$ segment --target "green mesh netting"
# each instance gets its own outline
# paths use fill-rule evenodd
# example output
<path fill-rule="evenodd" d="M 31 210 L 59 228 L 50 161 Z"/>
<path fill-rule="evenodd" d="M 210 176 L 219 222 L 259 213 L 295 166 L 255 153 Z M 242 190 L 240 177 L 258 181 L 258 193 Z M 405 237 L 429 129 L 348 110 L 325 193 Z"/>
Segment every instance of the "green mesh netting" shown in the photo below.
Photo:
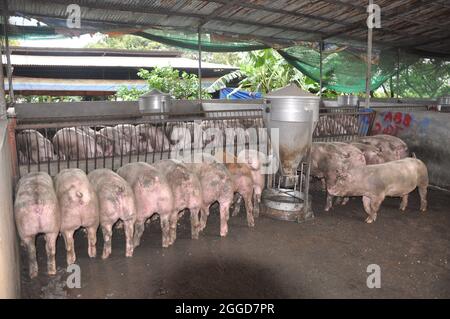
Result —
<path fill-rule="evenodd" d="M 385 95 L 404 97 L 416 97 L 431 98 L 450 93 L 450 61 L 443 59 L 426 59 L 420 56 L 406 53 L 402 51 L 385 49 L 380 51 L 374 50 L 372 63 L 370 87 L 372 91 L 384 89 Z M 367 65 L 365 48 L 342 46 L 327 43 L 324 48 L 322 58 L 322 81 L 325 88 L 344 93 L 358 93 L 365 92 L 365 81 Z M 303 44 L 278 50 L 281 56 L 296 68 L 316 82 L 320 82 L 320 55 L 317 43 L 301 43 Z M 269 48 L 269 45 L 245 38 L 202 33 L 202 51 L 213 52 L 236 52 L 257 50 Z M 133 31 L 124 29 L 121 33 L 134 34 L 158 42 L 172 46 L 194 50 L 198 50 L 198 36 L 195 32 L 152 29 Z M 39 39 L 62 38 L 66 36 L 59 33 L 64 29 L 59 20 L 51 19 L 45 19 L 47 26 L 10 26 L 9 30 L 10 38 L 25 39 Z M 83 26 L 89 30 L 100 30 L 105 33 L 115 33 L 122 31 L 107 25 L 100 27 L 96 24 L 87 23 Z"/>
<path fill-rule="evenodd" d="M 249 41 L 244 42 L 242 41 L 232 39 L 228 37 L 223 37 L 216 35 L 206 33 L 202 33 L 201 38 L 201 47 L 203 51 L 214 52 L 238 52 L 258 50 L 269 48 L 269 46 L 257 42 Z M 198 33 L 186 33 L 171 31 L 153 30 L 147 30 L 136 32 L 135 34 L 154 41 L 168 45 L 193 50 L 198 50 Z"/>
<path fill-rule="evenodd" d="M 324 87 L 340 92 L 347 93 L 354 93 L 365 92 L 366 84 L 366 73 L 367 67 L 366 50 L 359 48 L 326 44 L 322 54 L 322 79 Z M 278 51 L 288 62 L 309 77 L 318 82 L 320 81 L 320 51 L 312 45 L 308 46 L 304 45 L 287 48 Z M 378 88 L 396 72 L 398 65 L 398 51 L 394 50 L 386 50 L 378 51 L 374 50 L 373 55 L 371 71 L 371 80 L 370 87 L 372 91 Z M 417 61 L 419 57 L 406 54 L 401 55 L 400 70 Z"/>
<path fill-rule="evenodd" d="M 8 25 L 8 33 L 9 39 L 20 40 L 43 40 L 58 39 L 62 39 L 66 37 L 66 36 L 57 33 L 53 27 L 43 26 L 24 26 Z M 4 25 L 0 23 L 0 30 L 2 36 L 4 33 Z"/>

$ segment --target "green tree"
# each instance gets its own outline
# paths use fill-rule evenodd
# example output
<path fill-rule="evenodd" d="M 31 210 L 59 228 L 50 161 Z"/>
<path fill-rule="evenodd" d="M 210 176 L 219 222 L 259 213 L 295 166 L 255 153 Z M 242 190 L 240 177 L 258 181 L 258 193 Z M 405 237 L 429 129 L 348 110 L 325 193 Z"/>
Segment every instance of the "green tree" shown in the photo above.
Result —
<path fill-rule="evenodd" d="M 244 89 L 257 92 L 267 93 L 275 89 L 283 87 L 291 83 L 294 83 L 304 90 L 314 93 L 319 92 L 319 84 L 314 81 L 303 74 L 291 65 L 284 59 L 273 49 L 262 50 L 249 52 L 242 56 L 242 61 L 240 64 L 240 70 L 232 72 L 223 76 L 216 81 L 208 88 L 208 92 L 213 92 L 226 87 L 232 80 L 240 79 L 239 85 L 237 89 Z M 337 96 L 336 92 L 324 90 L 325 96 Z"/>
<path fill-rule="evenodd" d="M 189 74 L 185 72 L 181 72 L 171 67 L 157 67 L 152 70 L 140 69 L 137 75 L 146 81 L 148 86 L 146 90 L 140 90 L 135 87 L 129 88 L 125 87 L 121 87 L 118 91 L 116 95 L 120 100 L 137 100 L 139 96 L 152 89 L 157 89 L 164 93 L 168 93 L 173 97 L 177 99 L 198 99 L 199 81 L 195 74 Z M 211 96 L 202 88 L 202 98 L 208 99 Z"/>

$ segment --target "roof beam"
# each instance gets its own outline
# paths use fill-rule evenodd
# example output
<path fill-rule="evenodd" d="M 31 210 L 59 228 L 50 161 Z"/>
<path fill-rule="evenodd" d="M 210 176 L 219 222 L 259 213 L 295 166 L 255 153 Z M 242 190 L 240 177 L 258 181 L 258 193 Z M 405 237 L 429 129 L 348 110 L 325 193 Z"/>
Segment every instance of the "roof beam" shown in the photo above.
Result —
<path fill-rule="evenodd" d="M 419 10 L 421 6 L 425 4 L 422 0 L 417 0 L 409 6 L 412 9 L 404 11 L 400 14 L 396 11 L 388 15 L 383 15 L 383 20 L 401 19 L 401 17 L 411 13 L 412 12 Z M 366 25 L 364 23 L 365 19 L 363 22 L 356 22 L 350 27 L 339 30 L 334 33 L 327 36 L 326 39 L 341 35 L 347 33 L 354 31 L 358 29 L 366 29 Z M 381 32 L 385 31 L 400 35 L 406 35 L 410 37 L 414 37 L 416 36 L 411 34 L 391 29 L 383 30 L 383 28 L 380 30 L 375 29 L 375 31 Z M 366 10 L 366 7 L 352 4 L 345 3 L 356 9 Z M 436 25 L 433 24 L 433 27 L 437 27 L 444 30 L 448 33 L 448 26 Z M 318 0 L 321 1 L 337 3 L 342 3 L 338 0 Z M 422 23 L 412 20 L 408 20 L 408 22 L 416 24 L 420 24 Z"/>
<path fill-rule="evenodd" d="M 44 0 L 39 3 L 46 3 L 49 5 L 59 4 L 64 5 L 72 3 L 80 5 L 81 8 L 107 10 L 120 11 L 130 13 L 141 13 L 157 15 L 179 16 L 193 18 L 199 20 L 199 24 L 203 19 L 208 18 L 208 15 L 204 15 L 196 13 L 188 13 L 182 12 L 159 8 L 156 9 L 148 7 L 144 7 L 133 5 L 116 5 L 113 7 L 100 3 L 93 3 L 85 4 L 85 2 L 81 0 L 54 0 L 50 1 Z M 226 22 L 230 22 L 266 28 L 270 28 L 303 33 L 315 34 L 321 37 L 327 35 L 324 32 L 301 27 L 296 27 L 275 25 L 247 20 L 241 21 L 243 20 L 232 18 L 227 18 L 216 16 L 210 19 L 209 21 L 214 21 L 214 20 Z M 199 27 L 197 23 L 195 27 Z"/>
<path fill-rule="evenodd" d="M 237 4 L 242 7 L 259 10 L 266 11 L 270 13 L 277 13 L 291 16 L 305 18 L 325 22 L 332 24 L 346 25 L 350 25 L 351 23 L 331 18 L 327 18 L 310 14 L 303 13 L 296 11 L 291 11 L 280 9 L 266 7 L 266 6 L 244 1 L 241 1 Z M 212 0 L 212 2 L 224 4 L 229 5 L 235 5 L 226 0 Z"/>

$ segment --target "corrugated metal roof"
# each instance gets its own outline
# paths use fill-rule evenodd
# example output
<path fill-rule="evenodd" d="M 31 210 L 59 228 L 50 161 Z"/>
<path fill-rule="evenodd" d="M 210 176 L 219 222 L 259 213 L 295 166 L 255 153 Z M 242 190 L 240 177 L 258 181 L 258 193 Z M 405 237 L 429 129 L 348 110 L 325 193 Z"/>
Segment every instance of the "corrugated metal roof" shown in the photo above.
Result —
<path fill-rule="evenodd" d="M 11 57 L 11 64 L 19 66 L 64 66 L 93 67 L 108 67 L 141 68 L 148 68 L 170 66 L 176 69 L 194 69 L 198 68 L 198 61 L 192 59 L 177 57 L 170 58 L 162 57 L 128 57 L 106 56 L 57 56 L 19 55 L 13 54 Z M 202 69 L 225 70 L 235 70 L 238 68 L 221 64 L 202 62 Z M 3 54 L 3 60 L 6 64 L 6 58 Z"/>
<path fill-rule="evenodd" d="M 66 91 L 71 92 L 108 92 L 115 93 L 120 87 L 125 86 L 129 88 L 134 87 L 141 89 L 145 89 L 147 86 L 146 81 L 142 80 L 116 80 L 94 79 L 67 79 L 45 78 L 14 77 L 14 91 L 32 91 L 36 92 L 40 91 L 55 92 L 62 92 Z M 206 88 L 216 80 L 215 78 L 204 78 L 202 81 L 202 86 Z M 7 92 L 9 88 L 7 79 L 5 79 L 5 89 Z"/>
<path fill-rule="evenodd" d="M 292 45 L 299 41 L 317 41 L 323 38 L 330 42 L 351 43 L 365 45 L 367 36 L 366 13 L 367 0 L 251 0 L 245 1 L 225 0 L 50 0 L 9 0 L 9 7 L 12 12 L 42 20 L 46 17 L 59 18 L 59 26 L 64 28 L 67 15 L 66 10 L 67 4 L 79 4 L 81 8 L 81 20 L 89 31 L 101 31 L 108 28 L 140 28 L 149 27 L 172 28 L 195 32 L 200 24 L 204 31 L 246 36 L 273 44 Z M 376 4 L 381 7 L 382 17 L 382 29 L 374 29 L 374 45 L 406 48 L 450 55 L 450 1 L 446 0 L 429 1 L 415 0 L 377 0 Z M 67 30 L 74 33 L 78 30 Z M 98 23 L 93 26 L 88 23 Z"/>

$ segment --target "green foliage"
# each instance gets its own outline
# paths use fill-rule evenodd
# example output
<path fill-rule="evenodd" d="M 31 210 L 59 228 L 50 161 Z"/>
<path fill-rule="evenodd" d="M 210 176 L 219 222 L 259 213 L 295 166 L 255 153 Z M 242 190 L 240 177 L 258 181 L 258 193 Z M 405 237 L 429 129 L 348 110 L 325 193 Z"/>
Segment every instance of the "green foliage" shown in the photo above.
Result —
<path fill-rule="evenodd" d="M 68 102 L 77 102 L 82 101 L 82 97 L 80 96 L 58 96 L 36 95 L 17 95 L 19 96 L 15 96 L 16 100 L 16 102 L 23 103 L 47 103 Z"/>
<path fill-rule="evenodd" d="M 320 88 L 318 83 L 304 75 L 292 66 L 275 51 L 272 49 L 267 49 L 263 50 L 247 52 L 243 57 L 243 61 L 240 65 L 240 70 L 232 72 L 223 76 L 217 80 L 208 88 L 208 92 L 213 92 L 225 88 L 227 84 L 237 79 L 241 79 L 238 89 L 244 89 L 255 92 L 267 93 L 275 89 L 283 87 L 291 83 L 295 83 L 304 90 L 314 93 L 318 93 Z M 334 97 L 338 94 L 333 91 L 323 91 L 324 96 Z"/>
<path fill-rule="evenodd" d="M 139 36 L 131 35 L 125 35 L 112 37 L 107 35 L 102 35 L 101 39 L 94 43 L 89 44 L 85 47 L 90 48 L 107 48 L 129 50 L 170 50 L 171 48 L 163 44 L 149 40 Z"/>
<path fill-rule="evenodd" d="M 137 75 L 146 81 L 148 85 L 147 90 L 140 90 L 135 87 L 129 88 L 125 87 L 121 87 L 118 91 L 116 95 L 120 100 L 137 100 L 139 96 L 147 92 L 152 89 L 157 89 L 162 92 L 170 94 L 173 97 L 177 99 L 198 99 L 199 80 L 195 74 L 189 74 L 183 71 L 181 73 L 171 67 L 157 67 L 152 70 L 140 69 Z M 210 96 L 203 88 L 202 93 L 202 98 L 209 100 Z"/>
<path fill-rule="evenodd" d="M 401 71 L 398 81 L 396 75 L 395 75 L 380 88 L 375 94 L 376 97 L 397 97 L 397 91 L 400 98 L 436 98 L 450 93 L 450 62 L 439 59 L 432 59 L 424 58 L 406 68 L 405 70 Z"/>

